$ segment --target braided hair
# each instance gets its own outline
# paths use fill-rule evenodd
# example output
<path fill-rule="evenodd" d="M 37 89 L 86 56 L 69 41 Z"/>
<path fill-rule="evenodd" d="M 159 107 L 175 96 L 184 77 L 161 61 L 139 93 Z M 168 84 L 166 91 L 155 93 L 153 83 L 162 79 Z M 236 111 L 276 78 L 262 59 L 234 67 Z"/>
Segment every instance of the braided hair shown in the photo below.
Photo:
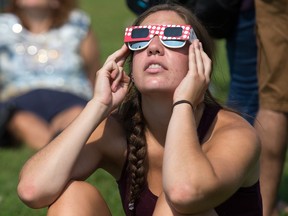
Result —
<path fill-rule="evenodd" d="M 143 188 L 147 182 L 147 171 L 148 167 L 147 158 L 147 146 L 145 134 L 146 130 L 146 124 L 141 105 L 141 94 L 137 89 L 133 82 L 133 78 L 132 77 L 126 97 L 119 109 L 118 112 L 123 122 L 126 133 L 126 135 L 128 146 L 128 163 L 129 183 L 129 195 L 128 193 L 129 208 L 134 215 L 134 208 Z M 179 5 L 171 4 L 161 4 L 152 7 L 139 16 L 134 23 L 134 25 L 141 25 L 145 18 L 154 13 L 160 11 L 174 11 L 188 24 L 192 26 L 198 38 L 202 43 L 205 51 L 210 58 L 213 59 L 214 45 L 213 41 L 210 37 L 206 30 L 189 10 Z M 204 103 L 214 104 L 218 103 L 213 98 L 208 89 L 204 98 Z M 130 78 L 132 73 L 133 52 L 131 52 L 129 63 L 129 72 Z"/>

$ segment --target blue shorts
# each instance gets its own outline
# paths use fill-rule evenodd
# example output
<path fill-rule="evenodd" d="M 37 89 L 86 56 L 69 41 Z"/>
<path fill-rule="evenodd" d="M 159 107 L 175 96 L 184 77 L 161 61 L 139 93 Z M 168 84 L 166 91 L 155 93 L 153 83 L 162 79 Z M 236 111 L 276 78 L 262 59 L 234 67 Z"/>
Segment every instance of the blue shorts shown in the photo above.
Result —
<path fill-rule="evenodd" d="M 37 90 L 33 90 L 27 93 L 4 102 L 0 102 L 0 108 L 7 106 L 13 106 L 16 110 L 22 110 L 31 112 L 37 115 L 45 120 L 49 122 L 59 113 L 69 108 L 76 106 L 85 106 L 88 101 L 87 100 L 73 94 L 54 90 L 46 89 L 39 89 Z"/>

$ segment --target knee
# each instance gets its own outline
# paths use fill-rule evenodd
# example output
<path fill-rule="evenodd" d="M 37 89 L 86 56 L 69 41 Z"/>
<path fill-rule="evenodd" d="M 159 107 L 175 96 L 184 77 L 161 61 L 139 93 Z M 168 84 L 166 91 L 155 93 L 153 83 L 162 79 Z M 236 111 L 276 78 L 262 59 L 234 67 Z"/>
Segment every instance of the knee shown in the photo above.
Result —
<path fill-rule="evenodd" d="M 59 113 L 55 116 L 54 117 L 51 122 L 50 126 L 51 130 L 56 132 L 65 128 L 80 114 L 83 109 L 83 106 L 73 106 L 75 107 L 71 107 Z"/>
<path fill-rule="evenodd" d="M 108 207 L 100 192 L 93 186 L 86 182 L 82 181 L 72 181 L 67 187 L 58 199 L 49 207 L 47 216 L 70 215 L 70 216 L 83 215 L 95 215 L 95 212 L 103 212 L 103 216 L 106 215 L 111 215 Z"/>

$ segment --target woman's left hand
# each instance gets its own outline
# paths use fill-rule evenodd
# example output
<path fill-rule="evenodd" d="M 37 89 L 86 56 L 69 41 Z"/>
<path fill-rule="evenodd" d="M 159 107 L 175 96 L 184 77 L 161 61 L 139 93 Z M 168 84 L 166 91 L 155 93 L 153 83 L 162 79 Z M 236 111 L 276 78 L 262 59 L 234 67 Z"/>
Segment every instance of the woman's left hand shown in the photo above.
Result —
<path fill-rule="evenodd" d="M 201 42 L 198 40 L 194 40 L 192 44 L 190 45 L 189 50 L 189 68 L 187 74 L 180 83 L 176 89 L 174 93 L 174 97 L 173 98 L 174 102 L 181 100 L 187 100 L 191 102 L 195 107 L 204 100 L 204 95 L 208 87 L 210 82 L 211 68 L 211 60 L 208 56 L 204 51 Z"/>

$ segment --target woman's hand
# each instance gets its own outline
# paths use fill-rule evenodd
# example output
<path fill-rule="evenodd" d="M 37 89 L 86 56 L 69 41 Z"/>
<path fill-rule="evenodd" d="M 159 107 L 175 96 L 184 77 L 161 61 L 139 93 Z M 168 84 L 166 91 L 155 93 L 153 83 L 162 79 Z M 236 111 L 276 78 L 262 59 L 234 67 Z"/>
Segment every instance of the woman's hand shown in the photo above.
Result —
<path fill-rule="evenodd" d="M 187 74 L 181 82 L 177 88 L 174 93 L 174 99 L 173 97 L 174 102 L 181 100 L 187 100 L 191 102 L 195 107 L 204 100 L 204 95 L 208 87 L 210 82 L 211 68 L 211 60 L 204 51 L 202 45 L 198 40 L 194 40 L 192 44 L 190 45 L 189 50 L 189 69 Z"/>
<path fill-rule="evenodd" d="M 108 57 L 102 68 L 97 72 L 96 77 L 93 100 L 95 100 L 100 103 L 104 105 L 108 108 L 112 110 L 119 105 L 125 96 L 127 92 L 128 86 L 130 79 L 126 74 L 123 68 L 126 59 L 129 54 L 129 50 L 125 44 L 121 48 Z"/>

